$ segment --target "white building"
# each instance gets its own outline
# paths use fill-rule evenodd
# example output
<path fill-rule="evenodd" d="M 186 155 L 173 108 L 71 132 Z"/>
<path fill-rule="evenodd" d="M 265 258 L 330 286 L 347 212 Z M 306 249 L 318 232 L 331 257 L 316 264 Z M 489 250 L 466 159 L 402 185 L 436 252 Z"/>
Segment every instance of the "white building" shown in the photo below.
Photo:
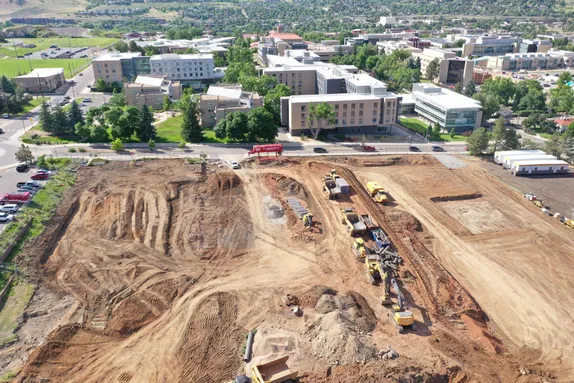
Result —
<path fill-rule="evenodd" d="M 381 16 L 378 24 L 379 24 L 383 26 L 389 25 L 393 25 L 397 23 L 397 21 L 395 17 L 389 16 Z"/>
<path fill-rule="evenodd" d="M 150 71 L 152 75 L 166 74 L 169 80 L 175 80 L 190 84 L 195 88 L 202 88 L 204 84 L 209 84 L 224 77 L 224 71 L 214 68 L 213 55 L 209 54 L 165 54 L 163 55 L 155 55 L 150 58 Z"/>
<path fill-rule="evenodd" d="M 569 170 L 569 165 L 566 161 L 558 160 L 524 160 L 522 161 L 515 161 L 511 167 L 510 172 L 514 175 L 527 175 L 548 174 L 552 174 L 567 173 Z"/>
<path fill-rule="evenodd" d="M 454 129 L 454 133 L 462 133 L 474 130 L 476 128 L 480 127 L 483 113 L 481 103 L 471 98 L 462 95 L 450 90 L 428 83 L 412 84 L 412 99 L 414 103 L 414 112 L 431 123 L 438 123 L 444 132 L 449 132 Z"/>
<path fill-rule="evenodd" d="M 541 150 L 512 150 L 508 151 L 496 151 L 494 154 L 494 162 L 498 164 L 502 164 L 504 161 L 504 157 L 510 156 L 534 154 L 544 154 L 546 153 Z"/>
<path fill-rule="evenodd" d="M 412 55 L 413 59 L 419 58 L 421 63 L 421 71 L 424 76 L 429 63 L 436 59 L 439 65 L 437 82 L 448 84 L 454 84 L 458 82 L 465 86 L 473 79 L 474 61 L 458 58 L 454 52 L 435 48 L 426 48 L 419 52 L 413 52 Z"/>

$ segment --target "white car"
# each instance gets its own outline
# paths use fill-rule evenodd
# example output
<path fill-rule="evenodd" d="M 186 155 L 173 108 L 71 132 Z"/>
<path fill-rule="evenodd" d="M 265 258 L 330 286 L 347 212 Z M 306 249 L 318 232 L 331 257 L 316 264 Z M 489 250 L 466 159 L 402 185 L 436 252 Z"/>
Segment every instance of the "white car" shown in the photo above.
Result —
<path fill-rule="evenodd" d="M 5 213 L 0 213 L 0 223 L 7 223 L 13 220 L 14 218 L 15 217 L 11 214 Z"/>
<path fill-rule="evenodd" d="M 233 160 L 229 162 L 231 163 L 230 164 L 232 169 L 239 169 L 240 167 L 237 161 Z"/>
<path fill-rule="evenodd" d="M 18 205 L 16 204 L 6 204 L 0 206 L 0 212 L 7 213 L 14 213 L 18 211 Z"/>

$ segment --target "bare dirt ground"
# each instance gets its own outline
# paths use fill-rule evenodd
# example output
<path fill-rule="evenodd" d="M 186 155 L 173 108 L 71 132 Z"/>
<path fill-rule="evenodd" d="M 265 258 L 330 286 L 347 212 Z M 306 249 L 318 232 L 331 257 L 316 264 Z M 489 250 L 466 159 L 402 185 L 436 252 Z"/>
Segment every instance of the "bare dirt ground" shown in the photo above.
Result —
<path fill-rule="evenodd" d="M 179 160 L 118 163 L 83 169 L 54 220 L 58 225 L 27 251 L 26 266 L 41 264 L 35 277 L 42 286 L 74 299 L 56 326 L 30 356 L 15 381 L 94 382 L 224 382 L 243 372 L 242 349 L 247 331 L 257 329 L 252 363 L 289 355 L 289 365 L 300 371 L 300 382 L 544 382 L 570 379 L 566 355 L 572 348 L 572 318 L 567 316 L 572 288 L 571 255 L 566 253 L 572 239 L 551 221 L 540 221 L 520 197 L 474 166 L 450 172 L 430 157 L 370 158 L 366 167 L 358 160 L 291 160 L 263 166 L 251 162 L 235 173 L 210 165 L 203 175 L 199 165 L 188 165 Z M 419 329 L 398 334 L 388 318 L 388 309 L 380 304 L 381 286 L 371 286 L 350 248 L 352 241 L 340 221 L 340 209 L 351 206 L 371 214 L 388 232 L 405 261 L 400 280 L 410 310 L 414 313 Z M 321 191 L 321 177 L 335 166 L 357 190 L 337 201 L 328 201 Z M 385 208 L 375 204 L 357 182 L 376 179 L 389 186 L 393 203 Z M 309 231 L 286 205 L 285 198 L 297 198 L 312 211 L 317 224 Z M 305 314 L 297 318 L 281 299 L 288 293 L 296 296 Z M 401 357 L 389 361 L 381 357 L 391 345 Z M 489 228 L 489 210 L 496 210 L 494 226 Z M 535 224 L 544 231 L 534 233 Z"/>

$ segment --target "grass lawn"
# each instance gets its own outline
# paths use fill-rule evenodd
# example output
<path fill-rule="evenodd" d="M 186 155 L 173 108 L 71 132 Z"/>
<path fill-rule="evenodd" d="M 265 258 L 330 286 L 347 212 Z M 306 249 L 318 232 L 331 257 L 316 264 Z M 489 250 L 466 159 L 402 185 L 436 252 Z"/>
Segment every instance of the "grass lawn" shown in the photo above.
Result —
<path fill-rule="evenodd" d="M 39 97 L 39 98 L 31 100 L 29 104 L 24 106 L 23 111 L 15 115 L 17 115 L 17 116 L 25 114 L 29 112 L 33 109 L 39 106 L 44 102 L 48 100 L 48 97 Z"/>
<path fill-rule="evenodd" d="M 79 47 L 95 47 L 104 48 L 117 42 L 118 38 L 96 37 L 91 37 L 89 38 L 17 38 L 14 40 L 22 41 L 26 44 L 35 44 L 36 48 L 25 48 L 21 46 L 16 46 L 16 53 L 14 50 L 14 45 L 11 44 L 13 39 L 9 39 L 10 43 L 8 44 L 3 44 L 0 48 L 0 56 L 7 56 L 13 58 L 29 52 L 34 52 L 47 49 L 52 45 L 57 45 L 62 48 Z"/>
<path fill-rule="evenodd" d="M 183 140 L 181 136 L 181 127 L 183 120 L 183 116 L 179 115 L 179 116 L 169 118 L 162 122 L 156 125 L 157 132 L 156 143 L 179 143 Z"/>
<path fill-rule="evenodd" d="M 20 74 L 26 74 L 30 72 L 30 62 L 33 69 L 40 68 L 64 68 L 64 73 L 66 78 L 70 78 L 85 68 L 91 63 L 86 59 L 33 59 L 29 60 L 25 59 L 10 59 L 0 59 L 0 75 L 4 75 L 10 78 L 16 77 Z"/>
<path fill-rule="evenodd" d="M 427 134 L 428 124 L 416 118 L 400 118 L 400 124 L 409 129 L 418 133 L 424 137 Z M 460 135 L 455 135 L 452 137 L 447 133 L 435 134 L 434 131 L 430 138 L 431 141 L 466 141 L 468 137 Z"/>
<path fill-rule="evenodd" d="M 34 291 L 34 286 L 21 280 L 16 278 L 12 284 L 10 290 L 0 313 L 0 345 L 4 345 L 17 339 L 17 336 L 14 332 L 19 324 L 19 320 L 28 303 L 31 298 Z"/>

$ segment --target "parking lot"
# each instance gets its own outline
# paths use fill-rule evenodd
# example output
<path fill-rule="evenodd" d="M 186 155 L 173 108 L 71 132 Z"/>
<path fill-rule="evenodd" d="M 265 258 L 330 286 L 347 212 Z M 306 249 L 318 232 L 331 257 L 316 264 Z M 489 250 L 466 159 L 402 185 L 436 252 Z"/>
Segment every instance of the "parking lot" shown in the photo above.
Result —
<path fill-rule="evenodd" d="M 52 59 L 83 58 L 92 58 L 98 48 L 84 47 L 61 47 L 57 46 L 59 47 L 45 49 L 40 51 L 18 54 L 17 58 L 24 59 Z"/>
<path fill-rule="evenodd" d="M 15 193 L 19 191 L 16 185 L 18 182 L 22 182 L 31 181 L 30 177 L 36 173 L 35 169 L 28 169 L 28 171 L 21 173 L 17 172 L 15 168 L 11 168 L 0 172 L 0 198 L 8 193 Z M 6 223 L 0 223 L 0 233 L 4 230 Z M 42 184 L 46 181 L 37 181 Z M 17 218 L 18 214 L 16 213 L 15 217 Z"/>

